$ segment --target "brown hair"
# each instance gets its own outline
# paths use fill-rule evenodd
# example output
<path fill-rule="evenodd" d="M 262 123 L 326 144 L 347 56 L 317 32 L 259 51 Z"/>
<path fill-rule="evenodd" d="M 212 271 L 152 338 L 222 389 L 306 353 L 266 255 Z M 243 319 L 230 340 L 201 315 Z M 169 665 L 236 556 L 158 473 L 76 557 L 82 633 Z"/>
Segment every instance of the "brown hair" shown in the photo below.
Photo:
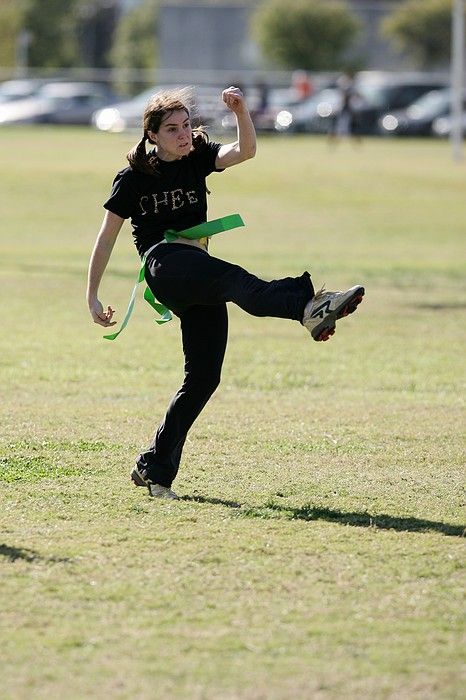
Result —
<path fill-rule="evenodd" d="M 154 143 L 149 136 L 149 131 L 157 133 L 163 120 L 176 111 L 185 111 L 189 118 L 194 107 L 192 92 L 188 87 L 174 91 L 166 91 L 155 93 L 150 99 L 143 114 L 143 138 L 127 153 L 127 159 L 132 169 L 151 175 L 157 175 L 158 158 L 154 149 L 148 153 L 146 149 L 146 142 Z M 201 127 L 195 127 L 193 131 L 193 150 L 203 148 L 208 141 L 208 136 Z"/>

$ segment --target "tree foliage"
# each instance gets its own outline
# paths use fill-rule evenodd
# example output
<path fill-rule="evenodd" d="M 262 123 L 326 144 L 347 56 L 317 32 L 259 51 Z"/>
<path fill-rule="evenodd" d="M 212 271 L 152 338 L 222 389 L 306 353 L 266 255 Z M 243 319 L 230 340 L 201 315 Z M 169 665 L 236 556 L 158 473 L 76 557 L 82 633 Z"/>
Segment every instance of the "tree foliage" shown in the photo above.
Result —
<path fill-rule="evenodd" d="M 0 65 L 6 67 L 14 67 L 16 60 L 16 42 L 23 23 L 23 8 L 21 4 L 18 0 L 1 0 L 0 5 Z"/>
<path fill-rule="evenodd" d="M 335 3 L 329 4 L 323 0 L 269 0 L 262 3 L 254 17 L 254 31 L 264 54 L 279 66 L 287 69 L 326 70 L 340 69 L 344 61 L 344 55 L 350 47 L 360 27 L 359 22 L 345 3 Z"/>
<path fill-rule="evenodd" d="M 80 65 L 80 56 L 76 28 L 76 19 L 78 7 L 78 0 L 37 0 L 25 0 L 24 28 L 30 32 L 31 40 L 29 50 L 29 65 L 37 67 L 61 67 L 66 68 Z"/>
<path fill-rule="evenodd" d="M 114 42 L 110 57 L 112 65 L 117 68 L 150 69 L 156 66 L 156 24 L 157 20 L 158 0 L 146 0 L 121 17 L 115 33 Z"/>
<path fill-rule="evenodd" d="M 119 9 L 118 0 L 49 0 L 1 0 L 0 9 L 0 40 L 5 33 L 7 41 L 1 41 L 0 55 L 6 51 L 11 58 L 3 65 L 14 65 L 14 47 L 20 30 L 27 31 L 30 38 L 28 62 L 30 66 L 42 68 L 70 68 L 80 66 L 104 67 L 108 65 L 107 56 L 113 39 L 113 35 Z"/>
<path fill-rule="evenodd" d="M 389 39 L 402 51 L 410 55 L 423 67 L 444 63 L 450 57 L 452 0 L 408 0 L 383 21 L 382 33 Z"/>

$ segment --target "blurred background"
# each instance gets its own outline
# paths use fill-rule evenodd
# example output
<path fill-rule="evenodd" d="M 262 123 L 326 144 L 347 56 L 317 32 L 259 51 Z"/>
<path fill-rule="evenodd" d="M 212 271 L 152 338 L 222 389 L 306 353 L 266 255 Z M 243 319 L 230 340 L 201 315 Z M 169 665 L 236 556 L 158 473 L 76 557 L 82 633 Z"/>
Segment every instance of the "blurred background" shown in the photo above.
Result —
<path fill-rule="evenodd" d="M 218 92 L 230 84 L 239 85 L 246 94 L 258 131 L 276 134 L 303 132 L 338 135 L 422 136 L 445 137 L 452 135 L 452 109 L 455 102 L 457 119 L 466 102 L 462 70 L 464 56 L 464 3 L 459 0 L 316 0 L 162 0 L 0 0 L 0 125 L 43 123 L 85 125 L 108 132 L 140 128 L 142 112 L 150 94 L 160 87 L 194 84 L 199 111 L 196 120 L 218 132 L 234 128 L 234 121 L 223 108 Z M 456 78 L 452 76 L 452 42 L 456 32 Z M 457 128 L 464 129 L 463 115 Z"/>

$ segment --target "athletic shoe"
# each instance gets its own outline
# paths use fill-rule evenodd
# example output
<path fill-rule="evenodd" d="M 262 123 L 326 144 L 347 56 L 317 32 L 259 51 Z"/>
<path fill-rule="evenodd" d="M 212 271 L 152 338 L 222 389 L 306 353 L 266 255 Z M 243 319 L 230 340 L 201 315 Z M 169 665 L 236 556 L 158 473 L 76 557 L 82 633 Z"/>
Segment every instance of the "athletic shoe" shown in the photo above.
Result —
<path fill-rule="evenodd" d="M 362 300 L 365 292 L 364 287 L 357 285 L 344 292 L 327 292 L 323 288 L 317 292 L 315 296 L 309 301 L 305 308 L 302 323 L 311 334 L 314 340 L 319 341 L 326 341 L 335 331 L 336 320 L 346 316 L 354 312 Z"/>
<path fill-rule="evenodd" d="M 156 484 L 150 483 L 149 490 L 151 496 L 157 498 L 173 500 L 180 500 L 176 493 L 169 488 Z"/>
<path fill-rule="evenodd" d="M 179 497 L 170 488 L 155 484 L 147 478 L 147 470 L 140 470 L 136 464 L 131 471 L 130 476 L 134 484 L 137 486 L 147 487 L 151 496 L 153 497 L 174 500 L 178 500 Z"/>

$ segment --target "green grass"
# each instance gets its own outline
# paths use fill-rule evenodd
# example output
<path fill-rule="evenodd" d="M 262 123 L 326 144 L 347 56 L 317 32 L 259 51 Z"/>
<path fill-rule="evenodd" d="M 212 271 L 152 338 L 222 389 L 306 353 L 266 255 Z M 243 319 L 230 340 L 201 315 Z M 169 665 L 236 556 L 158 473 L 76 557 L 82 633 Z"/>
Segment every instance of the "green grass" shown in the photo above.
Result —
<path fill-rule="evenodd" d="M 367 140 L 358 150 L 345 143 L 332 150 L 322 138 L 262 138 L 256 160 L 210 179 L 212 218 L 239 210 L 248 227 L 215 238 L 213 252 L 268 278 L 311 271 L 315 284 L 337 289 L 362 281 L 367 296 L 358 313 L 342 322 L 330 343 L 314 344 L 298 325 L 275 319 L 254 319 L 231 307 L 230 341 L 221 386 L 190 433 L 176 486 L 181 502 L 152 502 L 143 490 L 131 487 L 127 474 L 137 452 L 146 445 L 183 373 L 177 322 L 156 328 L 149 308 L 140 299 L 129 327 L 114 344 L 101 339 L 104 331 L 91 323 L 84 300 L 87 261 L 102 217 L 101 203 L 134 138 L 79 130 L 4 130 L 0 286 L 2 315 L 0 420 L 1 538 L 0 542 L 2 698 L 259 700 L 308 699 L 458 700 L 464 695 L 463 604 L 464 578 L 465 200 L 466 170 L 452 163 L 447 143 L 421 141 Z M 115 306 L 121 320 L 138 267 L 128 226 L 122 232 L 102 286 L 101 300 Z"/>

